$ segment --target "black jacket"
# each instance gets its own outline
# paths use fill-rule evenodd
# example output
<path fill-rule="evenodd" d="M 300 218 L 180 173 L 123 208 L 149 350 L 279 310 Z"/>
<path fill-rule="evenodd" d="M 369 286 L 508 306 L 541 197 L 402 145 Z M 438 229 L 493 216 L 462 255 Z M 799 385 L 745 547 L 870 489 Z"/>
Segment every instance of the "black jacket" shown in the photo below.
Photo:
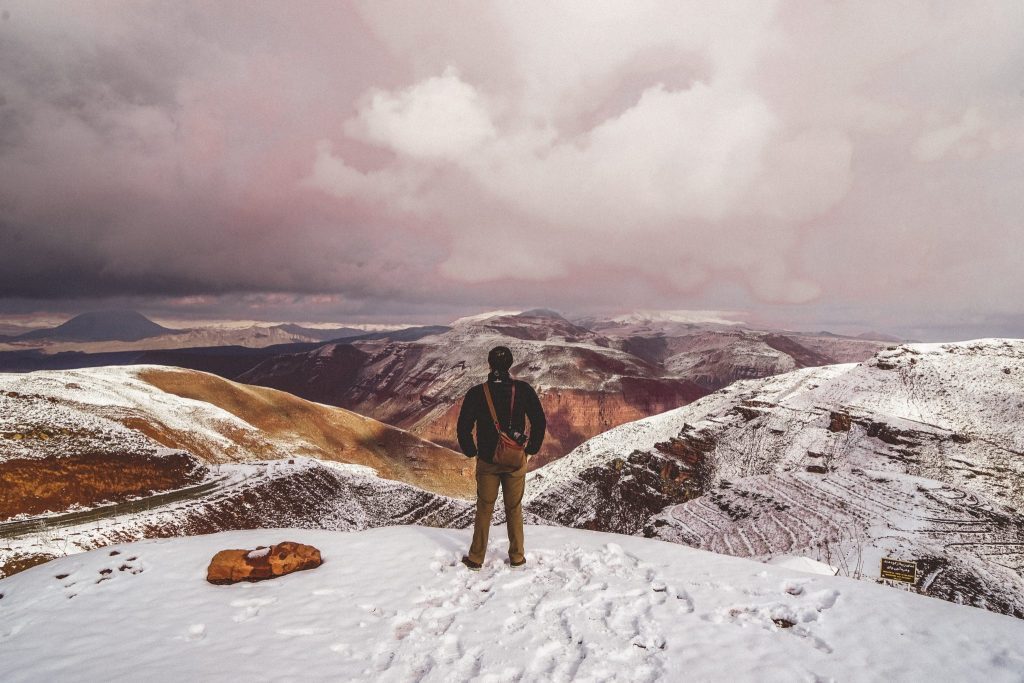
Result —
<path fill-rule="evenodd" d="M 535 455 L 540 449 L 545 435 L 546 421 L 540 401 L 534 389 L 527 382 L 511 379 L 508 374 L 497 373 L 492 371 L 487 380 L 499 421 L 507 432 L 509 427 L 509 406 L 513 381 L 516 389 L 514 410 L 511 421 L 512 430 L 525 433 L 526 417 L 530 423 L 529 438 L 525 448 L 526 455 Z M 464 454 L 469 457 L 479 456 L 483 460 L 491 463 L 498 440 L 498 434 L 494 426 L 483 390 L 483 383 L 469 389 L 463 400 L 457 424 L 458 441 Z M 476 426 L 476 443 L 471 432 Z"/>

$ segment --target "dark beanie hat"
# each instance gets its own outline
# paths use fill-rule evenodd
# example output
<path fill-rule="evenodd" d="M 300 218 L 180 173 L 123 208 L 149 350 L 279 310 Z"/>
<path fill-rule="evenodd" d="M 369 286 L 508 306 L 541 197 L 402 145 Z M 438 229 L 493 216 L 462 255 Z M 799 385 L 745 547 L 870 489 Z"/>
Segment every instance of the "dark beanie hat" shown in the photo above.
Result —
<path fill-rule="evenodd" d="M 507 372 L 513 364 L 513 357 L 510 349 L 504 346 L 498 346 L 491 349 L 488 355 L 488 363 L 491 369 Z"/>

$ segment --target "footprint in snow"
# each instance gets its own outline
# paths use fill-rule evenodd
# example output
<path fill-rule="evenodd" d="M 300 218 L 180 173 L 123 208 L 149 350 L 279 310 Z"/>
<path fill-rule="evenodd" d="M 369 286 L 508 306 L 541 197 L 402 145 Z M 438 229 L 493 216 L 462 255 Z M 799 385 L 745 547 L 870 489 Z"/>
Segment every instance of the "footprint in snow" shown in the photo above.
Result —
<path fill-rule="evenodd" d="M 262 607 L 272 604 L 277 602 L 277 598 L 260 598 L 242 599 L 234 600 L 229 604 L 233 607 L 243 607 L 244 609 L 233 617 L 233 620 L 238 623 L 250 620 L 258 616 Z"/>
<path fill-rule="evenodd" d="M 178 639 L 194 642 L 204 639 L 206 635 L 206 628 L 205 624 L 200 623 L 198 624 L 193 624 L 189 626 L 184 636 L 179 636 Z"/>
<path fill-rule="evenodd" d="M 811 633 L 806 625 L 817 620 L 818 615 L 816 610 L 779 603 L 768 603 L 760 605 L 743 605 L 719 609 L 715 614 L 705 615 L 702 618 L 713 623 L 720 623 L 726 619 L 739 626 L 756 625 L 766 630 L 785 632 L 807 640 L 812 646 L 828 655 L 834 650 L 827 642 Z M 837 593 L 834 591 L 822 591 L 828 593 Z"/>
<path fill-rule="evenodd" d="M 832 608 L 835 604 L 840 594 L 838 591 L 831 589 L 826 589 L 814 593 L 808 596 L 816 605 L 816 609 L 820 612 Z"/>

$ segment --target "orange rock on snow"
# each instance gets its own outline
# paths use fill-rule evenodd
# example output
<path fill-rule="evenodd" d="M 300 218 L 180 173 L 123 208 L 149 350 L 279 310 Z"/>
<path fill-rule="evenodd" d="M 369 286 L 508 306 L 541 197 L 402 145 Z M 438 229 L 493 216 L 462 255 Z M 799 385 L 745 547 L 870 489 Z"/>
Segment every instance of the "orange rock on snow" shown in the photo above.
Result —
<path fill-rule="evenodd" d="M 261 546 L 253 550 L 233 549 L 219 551 L 212 559 L 207 569 L 207 581 L 216 584 L 228 584 L 244 581 L 253 582 L 273 578 L 297 571 L 316 568 L 322 564 L 321 553 L 316 547 L 288 541 L 284 541 L 269 547 Z"/>

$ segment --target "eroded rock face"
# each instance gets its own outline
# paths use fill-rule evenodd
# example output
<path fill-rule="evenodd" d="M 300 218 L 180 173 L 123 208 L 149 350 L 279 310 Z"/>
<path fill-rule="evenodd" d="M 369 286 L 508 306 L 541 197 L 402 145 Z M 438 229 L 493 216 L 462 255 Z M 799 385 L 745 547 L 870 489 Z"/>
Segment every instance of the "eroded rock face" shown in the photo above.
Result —
<path fill-rule="evenodd" d="M 830 422 L 828 428 L 827 428 L 829 432 L 849 432 L 852 425 L 852 420 L 850 415 L 845 413 L 832 411 L 830 414 Z"/>
<path fill-rule="evenodd" d="M 563 483 L 545 488 L 542 492 L 528 496 L 525 509 L 543 519 L 565 526 L 627 534 L 639 534 L 651 516 L 671 505 L 683 503 L 701 495 L 709 475 L 707 456 L 715 447 L 714 441 L 705 435 L 686 431 L 678 436 L 656 444 L 649 451 L 637 450 L 580 470 L 575 477 Z M 546 470 L 541 470 L 533 481 L 544 478 Z"/>
<path fill-rule="evenodd" d="M 245 581 L 253 582 L 277 577 L 297 571 L 316 568 L 322 564 L 320 552 L 316 547 L 289 541 L 285 541 L 269 547 L 261 546 L 253 550 L 233 549 L 219 551 L 212 559 L 207 572 L 207 581 L 216 584 L 229 584 Z"/>

